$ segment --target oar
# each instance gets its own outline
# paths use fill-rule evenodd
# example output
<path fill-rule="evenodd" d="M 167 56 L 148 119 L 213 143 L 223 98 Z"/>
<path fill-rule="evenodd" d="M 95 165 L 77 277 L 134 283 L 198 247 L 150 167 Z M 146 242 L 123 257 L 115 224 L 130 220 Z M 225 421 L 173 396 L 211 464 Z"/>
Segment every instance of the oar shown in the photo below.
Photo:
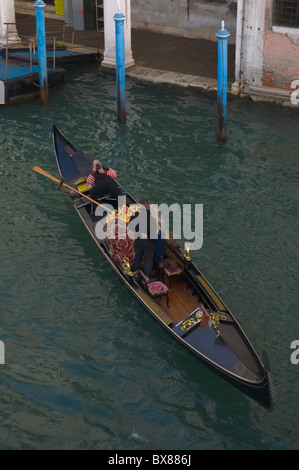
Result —
<path fill-rule="evenodd" d="M 49 178 L 56 182 L 61 183 L 61 180 L 54 176 L 49 173 L 41 168 L 37 166 L 35 166 L 34 165 L 33 170 Z M 79 191 L 74 188 L 63 182 L 62 181 L 62 185 L 66 187 L 75 192 L 81 196 L 89 200 L 95 204 L 100 206 L 101 204 L 98 202 L 94 200 L 83 194 Z"/>

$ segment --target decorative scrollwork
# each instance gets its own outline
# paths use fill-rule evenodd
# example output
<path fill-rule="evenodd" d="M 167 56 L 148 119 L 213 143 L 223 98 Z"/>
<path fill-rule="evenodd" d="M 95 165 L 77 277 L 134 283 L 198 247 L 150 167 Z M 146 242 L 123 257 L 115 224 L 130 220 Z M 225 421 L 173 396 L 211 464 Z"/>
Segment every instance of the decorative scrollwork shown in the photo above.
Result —
<path fill-rule="evenodd" d="M 180 326 L 180 329 L 183 331 L 187 331 L 194 325 L 201 321 L 202 315 L 202 311 L 197 311 L 194 316 L 185 320 Z"/>
<path fill-rule="evenodd" d="M 212 325 L 217 334 L 217 338 L 219 338 L 221 335 L 219 328 L 220 322 L 220 318 L 222 315 L 218 313 L 214 312 L 212 312 L 210 313 L 210 317 L 212 324 Z"/>

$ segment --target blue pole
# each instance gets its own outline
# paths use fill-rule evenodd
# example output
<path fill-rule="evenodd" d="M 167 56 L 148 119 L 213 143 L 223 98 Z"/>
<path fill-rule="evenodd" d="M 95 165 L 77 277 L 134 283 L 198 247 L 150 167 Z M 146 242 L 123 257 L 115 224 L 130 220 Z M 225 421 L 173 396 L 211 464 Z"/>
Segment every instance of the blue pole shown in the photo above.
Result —
<path fill-rule="evenodd" d="M 41 97 L 43 101 L 47 101 L 48 97 L 48 85 L 47 66 L 46 43 L 45 20 L 45 13 L 44 15 L 45 8 L 45 4 L 43 0 L 36 0 L 34 4 L 36 15 L 36 24 L 37 42 L 37 46 L 39 66 L 39 82 L 41 89 Z"/>
<path fill-rule="evenodd" d="M 218 140 L 222 141 L 226 140 L 226 130 L 227 108 L 227 60 L 228 38 L 230 34 L 228 32 L 224 27 L 224 21 L 222 21 L 222 28 L 217 32 L 218 44 L 218 75 L 217 98 L 217 134 Z"/>
<path fill-rule="evenodd" d="M 116 53 L 116 75 L 117 97 L 117 115 L 119 120 L 125 119 L 126 115 L 126 109 L 125 86 L 125 53 L 124 30 L 124 25 L 125 15 L 119 12 L 115 14 L 114 18 L 115 22 L 115 31 Z"/>

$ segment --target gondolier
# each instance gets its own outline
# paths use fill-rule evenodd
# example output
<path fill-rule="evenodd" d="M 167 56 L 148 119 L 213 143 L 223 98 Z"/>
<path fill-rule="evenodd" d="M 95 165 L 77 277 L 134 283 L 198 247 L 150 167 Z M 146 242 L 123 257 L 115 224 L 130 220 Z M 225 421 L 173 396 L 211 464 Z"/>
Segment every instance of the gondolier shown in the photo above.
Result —
<path fill-rule="evenodd" d="M 99 160 L 97 160 L 97 159 L 93 161 L 93 167 L 92 171 L 89 175 L 87 179 L 87 183 L 91 185 L 94 185 L 95 183 L 95 173 L 97 170 L 98 165 L 99 165 L 101 169 L 102 166 L 103 171 L 105 174 L 113 178 L 117 178 L 117 172 L 113 169 L 109 167 L 108 168 L 104 168 Z"/>
<path fill-rule="evenodd" d="M 90 191 L 90 195 L 92 199 L 97 200 L 102 197 L 106 194 L 109 193 L 115 198 L 122 195 L 122 192 L 119 187 L 113 179 L 116 178 L 117 174 L 113 169 L 109 168 L 104 168 L 98 160 L 94 160 L 93 165 L 93 171 L 87 179 L 87 183 L 94 184 Z"/>

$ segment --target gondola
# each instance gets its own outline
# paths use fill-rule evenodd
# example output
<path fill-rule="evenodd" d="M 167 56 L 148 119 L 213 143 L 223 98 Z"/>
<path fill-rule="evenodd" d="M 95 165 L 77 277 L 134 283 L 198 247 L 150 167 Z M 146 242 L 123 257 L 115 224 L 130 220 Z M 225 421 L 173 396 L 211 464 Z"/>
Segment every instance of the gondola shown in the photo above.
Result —
<path fill-rule="evenodd" d="M 126 201 L 126 211 L 120 211 L 110 194 L 104 195 L 98 204 L 115 208 L 114 212 L 106 213 L 106 238 L 98 239 L 96 226 L 101 218 L 97 215 L 96 206 L 89 198 L 90 187 L 86 181 L 92 167 L 93 158 L 72 144 L 53 124 L 52 131 L 54 149 L 61 178 L 65 187 L 75 189 L 69 190 L 69 196 L 74 207 L 105 260 L 134 297 L 162 327 L 206 365 L 235 387 L 268 410 L 273 410 L 274 390 L 267 351 L 262 352 L 262 362 L 231 312 L 190 258 L 189 253 L 171 238 L 166 240 L 166 253 L 164 261 L 164 277 L 162 281 L 153 277 L 146 279 L 141 272 L 131 273 L 131 262 L 134 255 L 134 242 L 130 238 L 124 239 L 118 244 L 118 233 L 113 239 L 109 235 L 109 221 L 122 221 L 121 227 L 126 226 L 129 209 L 138 203 L 117 181 L 117 183 Z"/>

